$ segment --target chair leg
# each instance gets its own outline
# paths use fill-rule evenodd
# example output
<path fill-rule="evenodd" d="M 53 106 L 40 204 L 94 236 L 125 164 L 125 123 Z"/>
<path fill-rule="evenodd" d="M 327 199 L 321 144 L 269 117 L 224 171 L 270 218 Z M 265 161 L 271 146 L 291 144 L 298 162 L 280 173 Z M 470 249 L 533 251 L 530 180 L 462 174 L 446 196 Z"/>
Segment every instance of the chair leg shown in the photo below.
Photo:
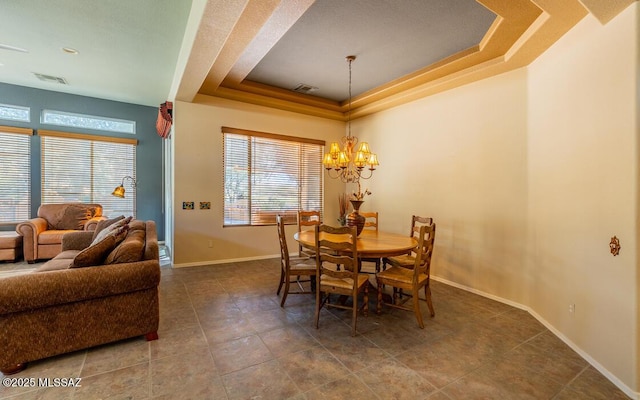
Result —
<path fill-rule="evenodd" d="M 425 290 L 425 297 L 428 307 L 429 308 L 431 317 L 435 317 L 435 313 L 434 308 L 432 303 L 430 287 L 429 285 L 425 285 L 424 292 Z"/>
<path fill-rule="evenodd" d="M 414 312 L 416 316 L 418 324 L 421 329 L 424 329 L 424 323 L 423 321 L 419 303 L 420 303 L 420 301 L 417 288 L 416 287 L 413 291 L 413 302 Z"/>
<path fill-rule="evenodd" d="M 352 314 L 352 325 L 351 336 L 356 336 L 356 330 L 357 312 L 358 310 L 357 293 L 353 299 Z"/>
<path fill-rule="evenodd" d="M 276 294 L 279 295 L 283 285 L 285 277 L 285 273 L 283 269 L 281 267 L 281 272 L 279 285 Z"/>
<path fill-rule="evenodd" d="M 382 303 L 383 295 L 382 297 L 383 285 L 380 283 L 378 283 L 377 300 L 376 312 L 379 316 L 381 314 L 382 308 Z"/>
<path fill-rule="evenodd" d="M 363 312 L 364 316 L 368 316 L 369 304 L 369 294 L 368 296 L 369 290 L 369 286 L 368 282 L 365 286 L 364 293 L 364 305 Z"/>
<path fill-rule="evenodd" d="M 290 281 L 288 277 L 287 277 L 284 284 L 284 292 L 281 301 L 281 307 L 284 307 L 285 302 L 288 294 L 289 292 L 290 285 Z"/>
<path fill-rule="evenodd" d="M 322 292 L 318 289 L 316 292 L 316 298 L 315 317 L 315 326 L 317 330 L 319 327 L 319 316 L 322 297 Z"/>

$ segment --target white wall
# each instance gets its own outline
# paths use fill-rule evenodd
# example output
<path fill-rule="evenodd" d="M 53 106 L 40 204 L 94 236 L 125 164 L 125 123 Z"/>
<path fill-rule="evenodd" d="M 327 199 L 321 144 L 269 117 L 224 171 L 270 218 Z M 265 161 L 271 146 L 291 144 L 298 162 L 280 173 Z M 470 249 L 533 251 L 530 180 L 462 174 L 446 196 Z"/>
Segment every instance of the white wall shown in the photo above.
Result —
<path fill-rule="evenodd" d="M 194 103 L 177 102 L 175 106 L 176 129 L 173 136 L 175 153 L 174 180 L 174 266 L 202 265 L 226 261 L 279 256 L 279 249 L 275 226 L 255 227 L 223 227 L 223 211 L 222 126 L 324 140 L 329 144 L 344 135 L 344 122 L 335 121 L 205 96 L 197 96 Z M 325 214 L 328 221 L 337 218 L 337 196 L 345 187 L 332 179 L 325 182 Z M 195 201 L 196 210 L 182 210 L 183 201 Z M 291 249 L 298 248 L 292 236 L 297 227 L 288 227 Z M 211 210 L 198 210 L 199 201 L 211 201 Z M 209 248 L 209 241 L 213 242 L 213 247 Z"/>
<path fill-rule="evenodd" d="M 638 391 L 637 324 L 638 313 L 637 260 L 637 216 L 638 192 L 637 145 L 638 129 L 636 115 L 638 111 L 638 8 L 637 3 L 603 27 L 592 17 L 586 18 L 529 67 L 529 219 L 532 274 L 531 287 L 533 295 L 528 305 L 574 343 L 628 386 Z M 614 235 L 620 239 L 622 249 L 619 256 L 612 257 L 608 244 Z M 575 304 L 576 314 L 568 313 L 568 304 Z"/>
<path fill-rule="evenodd" d="M 382 230 L 408 234 L 412 215 L 433 216 L 437 224 L 436 241 L 432 273 L 452 281 L 522 303 L 526 300 L 526 286 L 522 283 L 525 275 L 523 253 L 526 240 L 527 183 L 526 178 L 526 71 L 521 69 L 427 98 L 355 121 L 353 132 L 369 141 L 378 150 L 381 166 L 369 185 L 373 194 L 362 209 L 376 209 L 381 213 L 380 224 Z"/>

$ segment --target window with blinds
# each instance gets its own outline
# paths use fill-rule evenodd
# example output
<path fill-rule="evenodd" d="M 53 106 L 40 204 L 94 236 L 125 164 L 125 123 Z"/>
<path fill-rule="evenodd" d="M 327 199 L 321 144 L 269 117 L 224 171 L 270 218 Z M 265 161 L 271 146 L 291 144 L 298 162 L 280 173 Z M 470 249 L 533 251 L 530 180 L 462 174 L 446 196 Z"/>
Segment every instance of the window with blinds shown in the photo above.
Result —
<path fill-rule="evenodd" d="M 223 127 L 222 131 L 224 139 L 224 226 L 251 225 L 275 225 L 275 216 L 279 214 L 284 215 L 286 223 L 296 223 L 297 210 L 316 210 L 323 211 L 323 182 L 322 157 L 325 143 L 322 141 Z"/>
<path fill-rule="evenodd" d="M 23 221 L 30 218 L 31 199 L 30 194 L 31 190 L 30 149 L 30 139 L 33 132 L 31 129 L 8 127 L 0 126 L 0 163 L 2 172 L 0 176 L 0 223 L 13 223 Z"/>
<path fill-rule="evenodd" d="M 122 215 L 136 217 L 136 189 L 127 186 L 129 181 L 125 182 L 126 198 L 119 198 L 111 195 L 114 189 L 121 184 L 123 177 L 130 176 L 135 179 L 136 151 L 137 140 L 60 132 L 39 130 L 42 142 L 42 203 L 81 202 L 102 204 L 103 215 L 111 217 Z"/>

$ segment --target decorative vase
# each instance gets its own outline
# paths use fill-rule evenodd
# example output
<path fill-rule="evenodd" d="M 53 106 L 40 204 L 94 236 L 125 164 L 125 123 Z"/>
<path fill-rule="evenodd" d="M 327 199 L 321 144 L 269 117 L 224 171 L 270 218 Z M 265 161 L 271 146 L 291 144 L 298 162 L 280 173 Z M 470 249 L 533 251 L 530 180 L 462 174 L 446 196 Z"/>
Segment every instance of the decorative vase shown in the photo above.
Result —
<path fill-rule="evenodd" d="M 363 229 L 365 222 L 365 217 L 359 214 L 359 209 L 364 201 L 360 200 L 350 200 L 354 210 L 347 215 L 347 225 L 351 227 L 355 226 L 357 229 L 357 235 L 359 236 Z"/>

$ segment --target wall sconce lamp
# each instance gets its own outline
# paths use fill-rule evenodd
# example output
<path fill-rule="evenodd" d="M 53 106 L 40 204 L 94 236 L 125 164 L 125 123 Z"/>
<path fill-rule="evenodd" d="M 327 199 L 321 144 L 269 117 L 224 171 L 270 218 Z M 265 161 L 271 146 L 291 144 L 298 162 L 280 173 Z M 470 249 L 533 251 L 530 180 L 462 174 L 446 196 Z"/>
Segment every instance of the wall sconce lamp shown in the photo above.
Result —
<path fill-rule="evenodd" d="M 112 195 L 116 197 L 123 198 L 125 197 L 125 192 L 124 183 L 127 178 L 131 181 L 131 188 L 135 188 L 137 184 L 136 180 L 133 177 L 129 176 L 124 176 L 120 185 L 113 190 Z"/>

